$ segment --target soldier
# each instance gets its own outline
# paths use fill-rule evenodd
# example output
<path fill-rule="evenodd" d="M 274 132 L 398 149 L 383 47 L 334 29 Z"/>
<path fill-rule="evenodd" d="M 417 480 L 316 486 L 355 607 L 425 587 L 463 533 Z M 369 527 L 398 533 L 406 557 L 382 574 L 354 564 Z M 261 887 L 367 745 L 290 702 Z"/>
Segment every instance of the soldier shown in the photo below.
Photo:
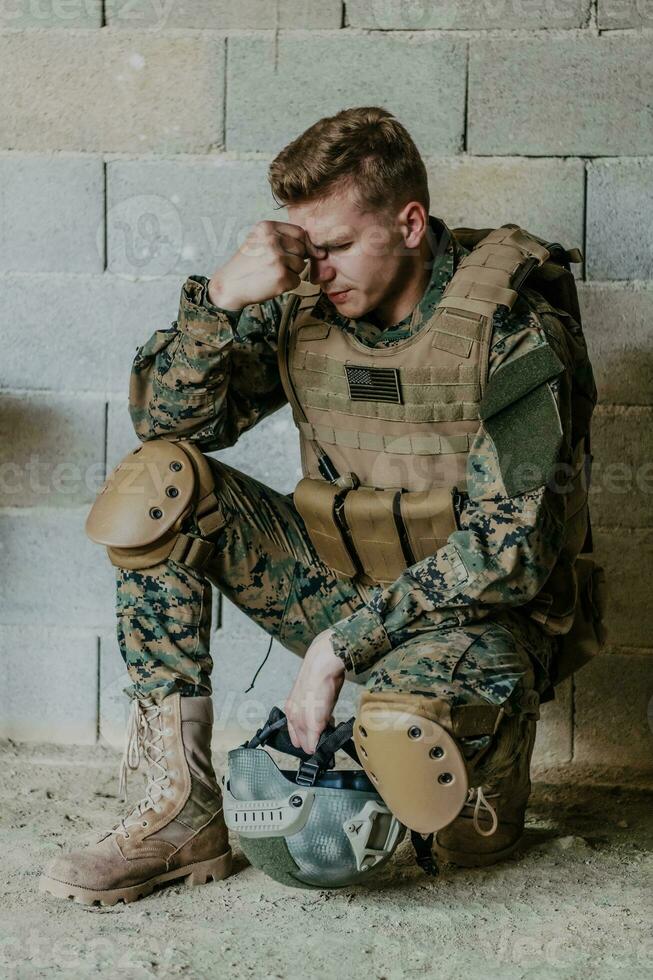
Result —
<path fill-rule="evenodd" d="M 141 444 L 111 475 L 88 517 L 87 533 L 106 546 L 117 575 L 118 642 L 130 677 L 131 716 L 120 782 L 143 754 L 147 765 L 146 795 L 100 842 L 57 859 L 41 879 L 44 890 L 83 901 L 130 901 L 150 892 L 156 883 L 182 877 L 196 883 L 228 875 L 230 852 L 211 755 L 211 583 L 302 661 L 284 707 L 293 744 L 310 753 L 328 722 L 346 676 L 367 673 L 354 729 L 363 765 L 393 812 L 408 826 L 432 834 L 437 855 L 459 865 L 490 864 L 512 853 L 522 836 L 538 707 L 569 668 L 561 669 L 559 640 L 578 620 L 579 553 L 587 548 L 586 442 L 597 393 L 578 318 L 527 284 L 544 265 L 568 285 L 577 251 L 546 244 L 512 224 L 474 234 L 431 215 L 425 165 L 405 128 L 386 109 L 362 106 L 320 120 L 280 152 L 269 168 L 270 188 L 290 219 L 257 223 L 238 252 L 209 279 L 192 274 L 182 288 L 178 319 L 138 348 L 131 376 L 130 413 Z M 304 476 L 293 495 L 284 495 L 206 454 L 233 445 L 244 432 L 290 401 L 299 432 Z M 449 765 L 430 778 L 445 745 Z"/>

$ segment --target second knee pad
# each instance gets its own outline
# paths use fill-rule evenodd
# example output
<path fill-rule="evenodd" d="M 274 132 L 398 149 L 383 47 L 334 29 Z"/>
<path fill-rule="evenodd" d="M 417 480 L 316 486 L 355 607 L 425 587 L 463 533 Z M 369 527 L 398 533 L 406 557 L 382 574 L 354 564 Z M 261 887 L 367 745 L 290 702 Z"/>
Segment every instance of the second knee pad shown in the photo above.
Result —
<path fill-rule="evenodd" d="M 354 726 L 354 741 L 362 765 L 392 813 L 409 828 L 420 833 L 432 833 L 449 824 L 460 812 L 467 797 L 469 785 L 466 763 L 456 739 L 438 722 L 420 713 L 420 699 L 400 696 L 390 698 L 364 694 Z"/>

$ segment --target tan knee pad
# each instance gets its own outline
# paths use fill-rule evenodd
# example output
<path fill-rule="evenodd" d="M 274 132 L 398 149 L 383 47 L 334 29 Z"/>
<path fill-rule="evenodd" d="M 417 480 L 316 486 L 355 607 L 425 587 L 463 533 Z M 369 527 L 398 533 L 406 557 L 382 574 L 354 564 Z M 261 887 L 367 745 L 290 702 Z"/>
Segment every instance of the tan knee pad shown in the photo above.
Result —
<path fill-rule="evenodd" d="M 468 793 L 468 777 L 466 763 L 455 739 L 439 722 L 425 716 L 423 702 L 428 699 L 397 695 L 377 695 L 364 693 L 354 727 L 354 741 L 363 767 L 392 813 L 410 829 L 423 833 L 431 833 L 449 824 L 460 813 Z"/>
<path fill-rule="evenodd" d="M 87 517 L 85 529 L 88 536 L 95 542 L 105 545 L 110 559 L 114 565 L 130 569 L 145 569 L 170 558 L 192 567 L 201 568 L 211 556 L 214 547 L 210 542 L 181 533 L 181 526 L 186 517 L 195 509 L 196 520 L 202 535 L 212 533 L 225 523 L 214 489 L 214 482 L 210 466 L 201 452 L 190 442 L 173 442 L 162 439 L 144 443 L 123 459 L 107 478 Z"/>
<path fill-rule="evenodd" d="M 539 694 L 529 686 L 514 703 L 494 704 L 482 701 L 457 705 L 440 696 L 432 697 L 389 691 L 377 693 L 366 691 L 362 694 L 353 734 L 361 764 L 394 815 L 410 829 L 423 833 L 432 833 L 448 825 L 459 813 L 467 798 L 470 782 L 476 778 L 475 769 L 479 761 L 495 743 L 495 738 L 466 762 L 459 739 L 496 735 L 503 718 L 518 712 L 536 720 L 539 716 Z"/>

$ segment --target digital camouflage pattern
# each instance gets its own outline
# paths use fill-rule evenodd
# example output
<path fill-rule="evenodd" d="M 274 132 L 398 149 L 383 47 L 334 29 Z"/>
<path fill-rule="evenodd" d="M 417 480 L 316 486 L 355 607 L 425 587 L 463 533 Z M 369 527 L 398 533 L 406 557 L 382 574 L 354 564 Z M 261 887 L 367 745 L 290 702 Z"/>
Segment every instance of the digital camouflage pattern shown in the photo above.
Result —
<path fill-rule="evenodd" d="M 231 600 L 285 646 L 302 655 L 320 630 L 335 627 L 334 648 L 356 675 L 376 667 L 366 684 L 373 690 L 410 687 L 426 695 L 442 691 L 448 698 L 506 700 L 530 670 L 535 668 L 538 690 L 549 695 L 553 642 L 517 608 L 538 594 L 555 562 L 562 538 L 563 500 L 547 485 L 510 497 L 505 492 L 494 444 L 481 425 L 468 457 L 468 486 L 458 518 L 459 526 L 443 549 L 410 567 L 391 585 L 370 590 L 334 575 L 317 557 L 290 496 L 285 496 L 214 459 L 210 459 L 226 524 L 216 535 L 216 554 L 204 577 L 171 561 L 141 572 L 118 570 L 119 642 L 135 688 L 160 698 L 173 690 L 199 695 L 210 693 L 209 612 L 211 597 L 207 577 Z M 183 285 L 178 318 L 169 329 L 156 332 L 136 353 L 130 387 L 130 411 L 139 439 L 189 439 L 208 453 L 234 444 L 241 434 L 287 402 L 277 370 L 276 336 L 284 297 L 236 311 L 219 310 L 207 298 L 207 278 L 192 275 Z M 570 443 L 572 427 L 570 388 L 574 365 L 563 326 L 553 312 L 543 312 L 539 296 L 526 288 L 510 311 L 500 306 L 494 318 L 488 377 L 528 351 L 549 343 L 568 369 L 552 386 L 562 426 L 561 454 Z M 373 348 L 392 344 L 420 329 L 428 320 L 455 268 L 450 230 L 445 229 L 435 243 L 431 281 L 416 311 L 386 331 L 371 318 L 347 322 L 323 295 L 320 313 Z"/>
<path fill-rule="evenodd" d="M 214 536 L 216 552 L 204 575 L 170 560 L 142 571 L 118 569 L 118 637 L 133 685 L 129 695 L 147 694 L 157 701 L 178 690 L 185 696 L 210 694 L 212 663 L 209 645 L 212 594 L 210 580 L 252 619 L 287 648 L 302 656 L 316 635 L 348 616 L 365 615 L 366 604 L 349 579 L 338 578 L 318 557 L 290 498 L 217 460 L 211 459 L 225 524 Z M 393 648 L 379 659 L 365 682 L 371 692 L 391 691 L 447 698 L 452 705 L 478 703 L 479 698 L 498 705 L 533 686 L 535 675 L 539 691 L 546 691 L 554 641 L 544 636 L 534 622 L 507 608 L 489 619 L 460 626 L 455 617 L 441 618 L 426 609 L 395 631 L 388 622 L 386 634 Z M 474 751 L 488 742 L 488 736 L 467 740 Z M 188 531 L 197 533 L 191 522 Z"/>

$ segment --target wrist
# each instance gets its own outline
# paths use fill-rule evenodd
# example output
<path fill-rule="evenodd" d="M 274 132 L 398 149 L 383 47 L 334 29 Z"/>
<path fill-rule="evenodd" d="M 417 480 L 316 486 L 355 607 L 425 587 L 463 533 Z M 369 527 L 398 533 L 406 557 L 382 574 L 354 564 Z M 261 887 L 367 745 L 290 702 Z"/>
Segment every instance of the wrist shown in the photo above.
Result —
<path fill-rule="evenodd" d="M 241 304 L 228 294 L 218 280 L 212 279 L 207 282 L 207 296 L 210 303 L 217 308 L 237 312 L 242 309 Z"/>
<path fill-rule="evenodd" d="M 331 641 L 332 631 L 329 630 L 324 633 L 324 642 L 319 645 L 316 651 L 317 658 L 319 662 L 320 671 L 323 675 L 337 677 L 344 675 L 346 668 L 344 661 L 335 651 Z"/>
<path fill-rule="evenodd" d="M 331 630 L 329 636 L 329 643 L 330 651 L 335 659 L 334 664 L 334 672 L 343 673 L 353 670 L 353 664 L 346 645 L 335 631 Z"/>

